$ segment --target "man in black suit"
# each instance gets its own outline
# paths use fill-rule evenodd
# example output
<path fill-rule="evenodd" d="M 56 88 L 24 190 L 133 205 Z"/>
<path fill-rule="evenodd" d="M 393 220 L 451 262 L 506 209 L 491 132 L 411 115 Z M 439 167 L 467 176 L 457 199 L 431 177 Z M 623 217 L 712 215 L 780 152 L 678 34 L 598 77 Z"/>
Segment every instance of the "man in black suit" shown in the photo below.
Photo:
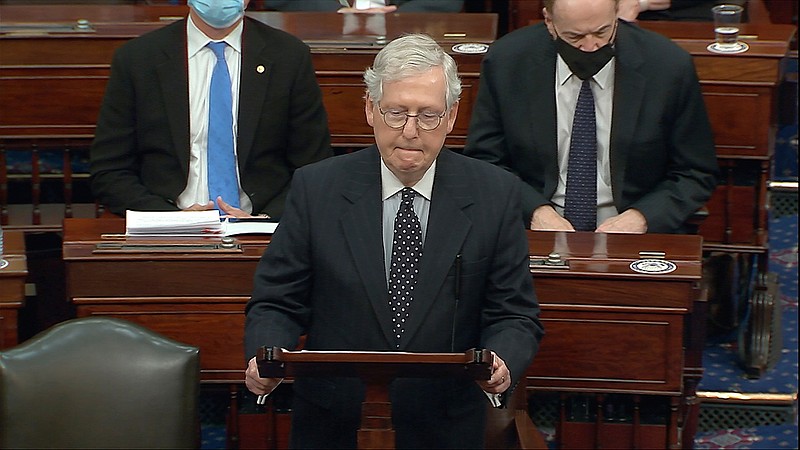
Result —
<path fill-rule="evenodd" d="M 296 168 L 332 155 L 327 118 L 308 47 L 292 35 L 242 16 L 248 0 L 190 1 L 189 17 L 132 40 L 121 47 L 115 54 L 91 152 L 91 186 L 96 199 L 113 213 L 122 214 L 128 209 L 156 211 L 214 209 L 236 216 L 263 215 L 278 217 L 282 214 L 292 175 Z M 210 198 L 207 180 L 209 171 L 218 169 L 207 165 L 210 78 L 217 59 L 208 42 L 226 42 L 224 53 L 232 84 L 234 149 L 238 182 L 239 198 Z"/>
<path fill-rule="evenodd" d="M 396 39 L 381 50 L 364 76 L 367 87 L 365 115 L 374 130 L 376 145 L 299 169 L 294 176 L 286 212 L 256 271 L 253 295 L 246 308 L 246 386 L 256 395 L 270 392 L 279 380 L 259 378 L 254 356 L 259 346 L 295 348 L 301 335 L 306 335 L 305 349 L 428 352 L 462 352 L 472 348 L 486 348 L 496 355 L 491 379 L 485 381 L 438 379 L 396 379 L 390 387 L 397 448 L 482 447 L 488 398 L 507 393 L 523 378 L 543 333 L 531 280 L 525 227 L 519 217 L 520 181 L 506 171 L 441 147 L 455 123 L 461 86 L 454 60 L 426 35 L 411 35 Z M 297 378 L 293 384 L 291 446 L 301 448 L 355 448 L 364 388 L 359 379 Z M 412 216 L 421 236 L 421 257 L 414 251 L 407 256 L 416 266 L 410 287 L 411 297 L 393 313 L 397 283 L 393 256 L 407 243 L 395 229 L 401 214 L 408 214 L 413 200 Z"/>
<path fill-rule="evenodd" d="M 603 232 L 682 232 L 687 219 L 707 201 L 716 184 L 717 164 L 710 125 L 691 56 L 668 39 L 617 18 L 617 0 L 545 0 L 545 23 L 518 29 L 495 42 L 482 62 L 481 82 L 471 120 L 465 154 L 502 166 L 519 175 L 524 182 L 523 213 L 533 229 L 574 230 L 573 224 L 563 217 L 565 204 L 573 115 L 583 80 L 588 80 L 595 101 L 596 127 L 596 219 L 588 229 Z"/>

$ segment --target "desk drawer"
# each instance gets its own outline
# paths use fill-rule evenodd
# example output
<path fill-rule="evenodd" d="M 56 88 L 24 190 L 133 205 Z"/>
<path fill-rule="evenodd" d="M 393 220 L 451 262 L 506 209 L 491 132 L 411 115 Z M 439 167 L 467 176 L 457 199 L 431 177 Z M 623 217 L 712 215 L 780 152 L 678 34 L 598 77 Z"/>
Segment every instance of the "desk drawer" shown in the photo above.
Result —
<path fill-rule="evenodd" d="M 202 302 L 184 298 L 72 298 L 77 307 L 77 317 L 98 315 L 119 318 L 137 323 L 180 342 L 200 347 L 201 369 L 201 380 L 206 381 L 218 381 L 239 382 L 243 381 L 246 364 L 244 357 L 243 341 L 245 316 L 244 308 L 248 298 L 228 299 L 224 302 L 213 303 L 209 298 Z"/>
<path fill-rule="evenodd" d="M 678 313 L 660 313 L 652 311 L 628 312 L 584 310 L 580 307 L 573 308 L 556 305 L 543 304 L 541 317 L 546 333 L 539 351 L 527 373 L 529 384 L 538 390 L 650 393 L 666 393 L 679 395 L 682 389 L 683 356 L 683 316 Z"/>

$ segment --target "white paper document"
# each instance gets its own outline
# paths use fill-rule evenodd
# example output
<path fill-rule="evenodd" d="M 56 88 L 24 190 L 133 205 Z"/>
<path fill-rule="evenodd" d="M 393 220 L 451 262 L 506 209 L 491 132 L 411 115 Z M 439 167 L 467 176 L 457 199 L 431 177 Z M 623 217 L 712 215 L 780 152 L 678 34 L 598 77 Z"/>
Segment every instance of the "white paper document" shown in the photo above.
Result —
<path fill-rule="evenodd" d="M 250 218 L 234 218 L 220 217 L 218 210 L 198 211 L 137 211 L 127 210 L 126 215 L 126 236 L 153 236 L 208 237 L 216 235 L 223 236 L 246 234 L 270 234 L 274 232 L 278 223 L 265 218 L 256 217 Z"/>

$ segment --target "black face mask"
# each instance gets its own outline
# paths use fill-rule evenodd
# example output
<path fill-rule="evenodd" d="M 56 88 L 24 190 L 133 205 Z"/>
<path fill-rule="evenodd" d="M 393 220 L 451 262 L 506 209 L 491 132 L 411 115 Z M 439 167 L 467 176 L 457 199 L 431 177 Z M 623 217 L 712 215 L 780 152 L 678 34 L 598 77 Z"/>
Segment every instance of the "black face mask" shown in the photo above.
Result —
<path fill-rule="evenodd" d="M 592 52 L 585 52 L 571 45 L 560 38 L 557 33 L 555 43 L 557 52 L 561 56 L 572 72 L 582 80 L 590 78 L 602 69 L 611 59 L 615 54 L 613 43 L 616 32 L 615 28 L 614 34 L 608 44 Z"/>

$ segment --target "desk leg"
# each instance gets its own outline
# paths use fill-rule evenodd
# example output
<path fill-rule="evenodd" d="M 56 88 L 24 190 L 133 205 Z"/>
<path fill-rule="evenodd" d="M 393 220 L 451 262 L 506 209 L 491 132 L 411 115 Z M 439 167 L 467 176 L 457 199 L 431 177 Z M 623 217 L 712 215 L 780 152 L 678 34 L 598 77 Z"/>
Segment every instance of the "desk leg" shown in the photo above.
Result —
<path fill-rule="evenodd" d="M 395 449 L 395 433 L 393 429 L 391 415 L 391 406 L 387 387 L 389 381 L 381 380 L 374 383 L 367 379 L 366 397 L 362 405 L 361 427 L 358 431 L 357 436 L 359 449 L 375 448 L 380 449 Z"/>
<path fill-rule="evenodd" d="M 238 402 L 238 389 L 239 385 L 233 383 L 229 385 L 229 392 L 230 400 L 229 409 L 227 417 L 227 449 L 239 449 L 239 436 L 238 432 L 239 428 L 238 411 L 239 411 Z"/>
<path fill-rule="evenodd" d="M 667 449 L 680 449 L 680 438 L 678 430 L 678 420 L 681 403 L 681 397 L 670 397 L 670 413 L 667 419 Z"/>

